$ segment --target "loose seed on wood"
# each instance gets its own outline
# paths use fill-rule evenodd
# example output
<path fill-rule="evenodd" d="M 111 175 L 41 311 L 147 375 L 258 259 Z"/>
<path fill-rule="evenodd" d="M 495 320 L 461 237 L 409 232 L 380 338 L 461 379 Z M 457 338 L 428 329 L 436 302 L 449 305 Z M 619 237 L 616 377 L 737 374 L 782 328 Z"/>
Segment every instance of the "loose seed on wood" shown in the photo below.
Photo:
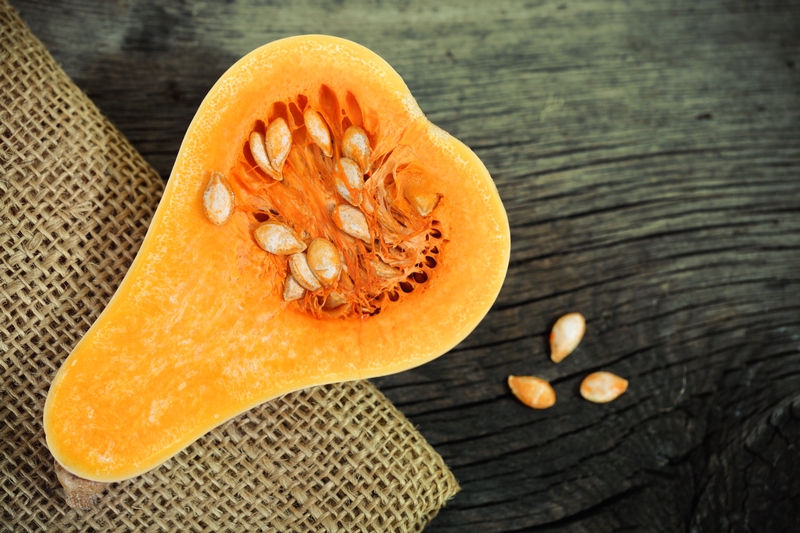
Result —
<path fill-rule="evenodd" d="M 319 113 L 308 107 L 304 113 L 304 120 L 308 134 L 315 143 L 327 157 L 332 157 L 332 145 L 330 133 L 326 124 Z"/>
<path fill-rule="evenodd" d="M 359 166 L 362 173 L 366 173 L 369 168 L 369 162 L 371 149 L 368 138 L 364 130 L 356 126 L 351 126 L 345 132 L 342 141 L 342 151 L 344 156 L 355 161 Z"/>
<path fill-rule="evenodd" d="M 331 292 L 327 297 L 323 306 L 324 308 L 329 309 L 333 309 L 339 307 L 347 302 L 346 298 L 338 292 Z"/>
<path fill-rule="evenodd" d="M 267 221 L 254 230 L 254 236 L 257 243 L 262 249 L 273 254 L 280 255 L 287 255 L 296 254 L 302 252 L 306 249 L 306 245 L 295 231 L 287 225 L 273 221 Z"/>
<path fill-rule="evenodd" d="M 400 274 L 400 271 L 396 268 L 389 265 L 377 258 L 373 263 L 377 275 L 382 278 L 391 278 L 396 276 Z"/>
<path fill-rule="evenodd" d="M 347 234 L 363 241 L 369 243 L 371 238 L 367 221 L 365 215 L 357 208 L 347 205 L 342 204 L 335 207 L 331 214 L 333 220 L 337 227 Z"/>
<path fill-rule="evenodd" d="M 279 117 L 269 124 L 266 131 L 266 148 L 269 159 L 271 165 L 277 172 L 281 173 L 285 162 L 290 152 L 292 139 L 290 131 L 284 119 Z"/>
<path fill-rule="evenodd" d="M 320 282 L 326 287 L 332 285 L 339 278 L 342 268 L 342 263 L 340 257 L 339 251 L 334 244 L 327 240 L 322 238 L 317 238 L 312 241 L 308 248 L 307 257 L 307 261 L 310 268 Z"/>
<path fill-rule="evenodd" d="M 264 136 L 260 132 L 254 131 L 250 134 L 249 142 L 251 154 L 259 168 L 278 181 L 282 180 L 282 175 L 273 168 L 270 164 L 266 149 Z"/>
<path fill-rule="evenodd" d="M 559 318 L 554 325 L 550 336 L 551 360 L 556 363 L 560 362 L 567 356 L 574 351 L 584 336 L 585 330 L 585 318 L 579 313 L 569 313 Z"/>
<path fill-rule="evenodd" d="M 305 293 L 305 289 L 299 284 L 291 274 L 289 274 L 286 279 L 285 283 L 283 297 L 286 302 L 293 301 L 302 298 Z"/>
<path fill-rule="evenodd" d="M 508 376 L 508 384 L 513 394 L 524 404 L 535 409 L 545 409 L 554 405 L 556 400 L 555 392 L 551 385 L 545 380 L 532 376 Z"/>
<path fill-rule="evenodd" d="M 312 271 L 308 264 L 307 258 L 305 253 L 298 253 L 292 255 L 289 260 L 289 266 L 293 277 L 301 286 L 310 291 L 315 291 L 321 288 L 320 282 Z"/>
<path fill-rule="evenodd" d="M 596 403 L 606 403 L 614 400 L 626 391 L 628 387 L 628 381 L 610 372 L 596 372 L 587 376 L 580 385 L 580 394 L 587 400 Z"/>
<path fill-rule="evenodd" d="M 358 166 L 353 160 L 346 158 L 342 158 L 339 162 L 335 178 L 336 191 L 351 205 L 356 206 L 361 203 L 361 192 L 364 183 L 361 172 Z M 353 190 L 357 191 L 354 193 L 350 192 Z"/>
<path fill-rule="evenodd" d="M 230 184 L 225 176 L 220 172 L 213 172 L 208 183 L 203 195 L 203 205 L 206 216 L 215 225 L 220 226 L 226 223 L 231 217 L 233 213 L 235 205 L 235 199 L 233 191 Z"/>

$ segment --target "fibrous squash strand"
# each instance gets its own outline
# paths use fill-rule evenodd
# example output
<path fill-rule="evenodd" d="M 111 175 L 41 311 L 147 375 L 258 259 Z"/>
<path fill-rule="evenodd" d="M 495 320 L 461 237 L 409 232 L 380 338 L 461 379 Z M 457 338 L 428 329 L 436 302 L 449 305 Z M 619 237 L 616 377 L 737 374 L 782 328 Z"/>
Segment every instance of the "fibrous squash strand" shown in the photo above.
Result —
<path fill-rule="evenodd" d="M 356 206 L 360 205 L 362 200 L 361 191 L 364 185 L 362 174 L 358 164 L 354 161 L 345 157 L 340 160 L 336 170 L 335 179 L 336 190 L 342 198 L 352 205 Z"/>

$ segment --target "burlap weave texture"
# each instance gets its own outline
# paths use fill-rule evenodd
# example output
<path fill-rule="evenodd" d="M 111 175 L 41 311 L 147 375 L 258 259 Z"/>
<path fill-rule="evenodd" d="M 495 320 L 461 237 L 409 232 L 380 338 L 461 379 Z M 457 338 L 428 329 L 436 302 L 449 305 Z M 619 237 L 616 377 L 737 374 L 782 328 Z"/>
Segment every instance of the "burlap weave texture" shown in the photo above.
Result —
<path fill-rule="evenodd" d="M 159 468 L 133 480 L 111 485 L 96 508 L 82 513 L 66 507 L 46 445 L 41 420 L 46 393 L 58 367 L 109 300 L 139 247 L 164 187 L 162 180 L 65 74 L 5 0 L 0 0 L 0 323 L 0 525 L 10 531 L 406 531 L 420 531 L 459 487 L 439 456 L 403 416 L 367 381 L 312 388 L 271 401 L 217 428 Z"/>

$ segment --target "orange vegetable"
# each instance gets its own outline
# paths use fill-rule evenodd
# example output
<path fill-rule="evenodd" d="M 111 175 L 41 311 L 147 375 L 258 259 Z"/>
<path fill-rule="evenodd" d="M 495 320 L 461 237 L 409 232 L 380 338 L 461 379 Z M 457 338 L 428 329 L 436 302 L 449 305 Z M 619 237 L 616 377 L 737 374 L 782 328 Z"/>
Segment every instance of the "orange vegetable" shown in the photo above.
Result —
<path fill-rule="evenodd" d="M 97 481 L 120 481 L 152 469 L 216 426 L 261 402 L 300 388 L 401 372 L 442 355 L 466 337 L 488 312 L 504 280 L 511 248 L 506 214 L 492 179 L 481 162 L 466 146 L 427 121 L 400 77 L 380 57 L 353 43 L 332 37 L 306 36 L 281 40 L 253 51 L 228 70 L 206 96 L 186 134 L 162 200 L 141 249 L 110 304 L 63 364 L 49 391 L 43 419 L 48 445 L 56 460 L 76 476 Z M 364 183 L 338 172 L 344 159 L 352 160 Z M 268 220 L 290 227 L 290 231 L 271 228 L 257 240 L 253 232 Z M 228 183 L 234 195 L 233 211 L 226 195 Z M 309 247 L 301 252 L 296 237 Z"/>

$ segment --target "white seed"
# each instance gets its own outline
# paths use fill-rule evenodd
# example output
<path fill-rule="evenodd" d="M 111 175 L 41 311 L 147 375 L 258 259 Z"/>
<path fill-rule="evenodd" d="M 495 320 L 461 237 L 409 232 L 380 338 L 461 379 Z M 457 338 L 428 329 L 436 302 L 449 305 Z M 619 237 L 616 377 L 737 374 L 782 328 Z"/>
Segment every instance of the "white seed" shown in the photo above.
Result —
<path fill-rule="evenodd" d="M 321 288 L 321 284 L 312 271 L 308 264 L 307 258 L 305 253 L 298 253 L 291 256 L 289 260 L 289 266 L 293 277 L 301 286 L 310 291 L 315 291 Z"/>
<path fill-rule="evenodd" d="M 436 207 L 441 197 L 440 193 L 433 193 L 416 190 L 414 187 L 405 191 L 405 197 L 408 200 L 421 216 L 428 216 Z"/>
<path fill-rule="evenodd" d="M 286 279 L 285 283 L 283 297 L 286 302 L 297 300 L 303 297 L 305 293 L 305 289 L 299 284 L 291 274 L 289 274 Z"/>
<path fill-rule="evenodd" d="M 225 176 L 220 172 L 213 172 L 208 183 L 203 195 L 203 205 L 206 216 L 215 225 L 220 226 L 226 223 L 231 217 L 233 213 L 235 205 L 235 199 L 233 191 L 230 184 Z"/>
<path fill-rule="evenodd" d="M 584 335 L 586 327 L 585 318 L 579 313 L 575 312 L 566 314 L 558 319 L 553 327 L 550 337 L 551 359 L 553 362 L 558 363 L 575 350 L 582 339 Z"/>
<path fill-rule="evenodd" d="M 254 131 L 250 133 L 249 143 L 251 153 L 258 167 L 276 180 L 282 180 L 282 175 L 274 170 L 270 164 L 266 149 L 264 136 L 260 132 Z"/>
<path fill-rule="evenodd" d="M 358 166 L 353 160 L 346 158 L 342 158 L 339 162 L 335 176 L 335 184 L 337 192 L 351 205 L 356 206 L 361 203 L 361 192 L 364 183 L 361 172 Z M 350 192 L 355 189 L 355 193 Z"/>
<path fill-rule="evenodd" d="M 267 126 L 265 144 L 271 166 L 278 172 L 282 172 L 283 167 L 290 151 L 292 142 L 291 133 L 284 119 L 279 117 Z"/>
<path fill-rule="evenodd" d="M 556 398 L 555 392 L 551 385 L 543 379 L 532 376 L 512 376 L 508 376 L 508 384 L 513 394 L 524 404 L 535 409 L 543 409 L 548 408 L 555 404 Z"/>
<path fill-rule="evenodd" d="M 587 376 L 580 385 L 580 392 L 582 397 L 589 401 L 596 403 L 606 403 L 614 400 L 626 391 L 628 387 L 628 381 L 610 372 L 596 372 Z"/>
<path fill-rule="evenodd" d="M 331 214 L 333 220 L 337 227 L 347 234 L 363 241 L 369 243 L 371 239 L 368 224 L 365 216 L 358 208 L 343 204 L 335 207 Z"/>
<path fill-rule="evenodd" d="M 304 112 L 304 120 L 308 134 L 315 143 L 327 157 L 332 157 L 332 145 L 330 133 L 326 124 L 319 113 L 313 110 L 309 107 Z"/>
<path fill-rule="evenodd" d="M 345 132 L 342 141 L 342 151 L 344 156 L 357 162 L 360 168 L 362 173 L 366 173 L 369 168 L 369 162 L 371 149 L 368 138 L 364 130 L 356 126 L 351 126 Z"/>
<path fill-rule="evenodd" d="M 307 257 L 307 261 L 310 268 L 320 282 L 326 287 L 331 285 L 338 279 L 342 269 L 342 264 L 339 252 L 335 245 L 326 239 L 318 238 L 312 241 L 308 248 Z"/>
<path fill-rule="evenodd" d="M 382 278 L 391 278 L 396 276 L 400 274 L 400 270 L 396 268 L 391 266 L 379 259 L 375 259 L 373 262 L 374 267 L 377 275 Z"/>
<path fill-rule="evenodd" d="M 329 309 L 333 309 L 339 307 L 347 302 L 346 298 L 338 292 L 331 292 L 327 297 L 323 306 L 324 308 Z"/>
<path fill-rule="evenodd" d="M 281 223 L 273 221 L 268 221 L 256 228 L 254 232 L 254 236 L 257 243 L 262 249 L 273 254 L 282 255 L 288 255 L 300 253 L 306 249 L 306 245 L 301 239 L 299 235 L 290 227 Z"/>

